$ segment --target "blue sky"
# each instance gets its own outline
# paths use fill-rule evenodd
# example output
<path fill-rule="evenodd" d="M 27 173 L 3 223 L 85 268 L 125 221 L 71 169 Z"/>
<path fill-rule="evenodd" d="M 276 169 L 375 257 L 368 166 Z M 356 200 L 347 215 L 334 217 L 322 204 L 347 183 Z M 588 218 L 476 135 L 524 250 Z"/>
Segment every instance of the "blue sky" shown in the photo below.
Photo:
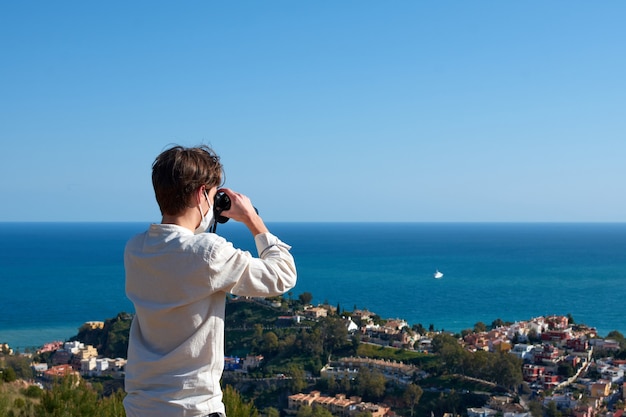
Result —
<path fill-rule="evenodd" d="M 170 144 L 209 144 L 221 155 L 226 171 L 226 185 L 250 196 L 266 221 L 626 221 L 626 194 L 622 189 L 626 175 L 626 3 L 621 1 L 518 1 L 221 1 L 1 2 L 0 7 L 0 133 L 3 161 L 0 165 L 0 221 L 157 221 L 161 218 L 151 190 L 150 171 L 153 158 Z"/>

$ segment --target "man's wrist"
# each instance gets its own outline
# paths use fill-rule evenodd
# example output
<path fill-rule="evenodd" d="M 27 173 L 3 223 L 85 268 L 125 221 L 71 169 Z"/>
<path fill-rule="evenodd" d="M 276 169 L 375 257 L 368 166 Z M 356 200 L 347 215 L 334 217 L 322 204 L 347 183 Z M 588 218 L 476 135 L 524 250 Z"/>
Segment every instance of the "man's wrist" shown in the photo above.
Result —
<path fill-rule="evenodd" d="M 261 233 L 268 233 L 269 231 L 267 227 L 265 225 L 262 219 L 258 215 L 254 217 L 249 219 L 245 224 L 252 234 L 255 236 Z"/>

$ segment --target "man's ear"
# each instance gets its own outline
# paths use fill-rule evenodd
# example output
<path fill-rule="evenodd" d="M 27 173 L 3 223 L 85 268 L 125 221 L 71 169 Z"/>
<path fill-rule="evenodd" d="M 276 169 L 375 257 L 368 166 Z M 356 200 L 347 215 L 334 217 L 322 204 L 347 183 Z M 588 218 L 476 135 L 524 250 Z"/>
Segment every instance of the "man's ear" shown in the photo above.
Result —
<path fill-rule="evenodd" d="M 204 185 L 197 188 L 193 195 L 194 197 L 194 204 L 195 206 L 200 205 L 204 198 L 205 187 Z"/>

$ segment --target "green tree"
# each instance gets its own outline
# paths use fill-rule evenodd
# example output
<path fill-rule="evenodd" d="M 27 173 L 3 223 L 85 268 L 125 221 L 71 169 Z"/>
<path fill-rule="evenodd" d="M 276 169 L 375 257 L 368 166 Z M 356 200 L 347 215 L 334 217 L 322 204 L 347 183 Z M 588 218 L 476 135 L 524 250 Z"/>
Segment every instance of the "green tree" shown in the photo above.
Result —
<path fill-rule="evenodd" d="M 302 405 L 298 410 L 296 414 L 296 417 L 312 417 L 313 415 L 313 409 L 311 406 L 307 405 Z"/>
<path fill-rule="evenodd" d="M 571 313 L 567 313 L 566 318 L 567 316 L 568 322 L 570 325 L 574 325 L 575 323 L 575 321 Z"/>
<path fill-rule="evenodd" d="M 131 316 L 127 313 L 119 313 L 115 319 L 109 320 L 105 323 L 106 336 L 104 343 L 104 355 L 113 358 L 119 357 L 126 358 L 127 354 L 128 343 L 130 327 L 132 320 Z"/>
<path fill-rule="evenodd" d="M 558 410 L 556 403 L 554 401 L 550 401 L 547 406 L 546 409 L 546 416 L 549 417 L 562 417 L 562 413 Z"/>
<path fill-rule="evenodd" d="M 462 372 L 466 353 L 458 342 L 457 339 L 450 335 L 442 333 L 435 336 L 432 340 L 432 345 L 434 353 L 436 353 L 440 355 L 445 365 L 445 368 L 452 372 Z"/>
<path fill-rule="evenodd" d="M 474 332 L 479 333 L 485 332 L 487 329 L 487 327 L 485 323 L 478 321 L 474 326 Z"/>
<path fill-rule="evenodd" d="M 263 335 L 263 348 L 265 352 L 270 353 L 275 353 L 279 346 L 279 341 L 278 337 L 275 332 L 269 331 Z"/>
<path fill-rule="evenodd" d="M 226 385 L 223 391 L 223 400 L 225 407 L 227 417 L 258 417 L 258 411 L 252 402 L 247 402 L 243 400 L 240 394 L 236 389 L 229 385 Z"/>
<path fill-rule="evenodd" d="M 411 383 L 407 385 L 407 386 L 403 394 L 403 398 L 405 402 L 409 407 L 411 411 L 411 417 L 413 417 L 414 413 L 414 408 L 419 402 L 423 393 L 423 391 L 420 386 L 415 384 Z"/>
<path fill-rule="evenodd" d="M 619 344 L 621 349 L 626 349 L 626 340 L 623 334 L 617 330 L 613 330 L 607 335 L 607 339 L 611 339 L 617 341 Z"/>
<path fill-rule="evenodd" d="M 343 378 L 338 381 L 338 391 L 341 392 L 347 393 L 352 391 L 353 389 L 353 385 L 350 379 L 348 378 Z"/>
<path fill-rule="evenodd" d="M 98 411 L 97 402 L 98 401 L 97 394 L 82 380 L 75 376 L 68 376 L 58 380 L 51 389 L 44 391 L 41 401 L 37 409 L 37 417 L 63 417 L 67 416 L 78 417 L 96 416 Z"/>
<path fill-rule="evenodd" d="M 496 318 L 492 323 L 490 328 L 493 329 L 495 329 L 504 325 L 505 325 L 505 322 L 500 318 Z"/>
<path fill-rule="evenodd" d="M 126 394 L 121 390 L 119 390 L 114 393 L 110 395 L 99 400 L 98 403 L 99 416 L 104 417 L 125 417 L 125 411 L 123 405 L 123 400 Z"/>
<path fill-rule="evenodd" d="M 22 410 L 26 408 L 26 401 L 23 399 L 25 398 L 18 397 L 14 399 L 13 408 L 16 409 Z M 23 412 L 24 411 L 19 412 L 22 414 Z"/>
<path fill-rule="evenodd" d="M 288 369 L 288 373 L 291 378 L 289 382 L 291 392 L 295 394 L 301 392 L 306 386 L 305 373 L 302 367 L 295 364 L 291 364 Z"/>
<path fill-rule="evenodd" d="M 350 340 L 351 340 L 351 347 L 354 352 L 357 352 L 359 348 L 361 341 L 360 337 L 356 334 L 353 334 Z"/>
<path fill-rule="evenodd" d="M 2 372 L 2 378 L 4 382 L 12 382 L 16 380 L 17 379 L 17 375 L 15 371 L 12 367 L 7 367 L 9 368 L 5 368 Z"/>
<path fill-rule="evenodd" d="M 533 417 L 543 417 L 543 409 L 542 404 L 538 401 L 536 401 L 532 400 L 534 401 L 529 401 L 527 404 L 528 408 L 531 413 Z"/>
<path fill-rule="evenodd" d="M 508 353 L 502 352 L 497 354 L 492 366 L 493 381 L 507 388 L 513 389 L 523 382 L 522 367 L 522 361 L 517 357 Z"/>
<path fill-rule="evenodd" d="M 412 330 L 421 335 L 425 335 L 427 332 L 426 328 L 420 323 L 419 323 L 412 326 Z"/>
<path fill-rule="evenodd" d="M 43 394 L 43 390 L 39 387 L 35 385 L 31 385 L 23 391 L 23 393 L 26 397 L 31 398 L 41 398 Z"/>
<path fill-rule="evenodd" d="M 330 376 L 330 377 L 320 379 L 319 383 L 322 391 L 327 392 L 331 395 L 334 395 L 340 392 L 339 388 L 339 384 L 337 380 L 334 376 Z"/>
<path fill-rule="evenodd" d="M 255 323 L 254 326 L 253 343 L 254 341 L 257 345 L 261 345 L 264 332 L 264 330 L 263 325 L 259 323 Z"/>
<path fill-rule="evenodd" d="M 299 342 L 303 352 L 309 356 L 320 356 L 323 352 L 323 341 L 321 329 L 317 327 L 311 330 L 307 330 L 303 329 L 300 334 L 300 338 Z"/>
<path fill-rule="evenodd" d="M 34 375 L 31 365 L 33 360 L 27 356 L 20 355 L 18 356 L 11 356 L 6 358 L 6 362 L 7 366 L 14 369 L 18 379 L 32 379 Z"/>
<path fill-rule="evenodd" d="M 283 352 L 290 351 L 288 350 L 293 349 L 296 344 L 296 342 L 297 338 L 295 334 L 287 334 L 285 337 L 284 335 L 280 341 L 279 339 L 279 350 Z"/>
<path fill-rule="evenodd" d="M 348 338 L 348 331 L 343 319 L 336 317 L 327 317 L 320 320 L 321 335 L 322 335 L 325 352 L 331 353 L 343 347 L 349 343 Z"/>
<path fill-rule="evenodd" d="M 264 415 L 267 417 L 280 417 L 280 411 L 277 409 L 273 407 L 268 407 L 264 409 Z"/>
<path fill-rule="evenodd" d="M 313 295 L 309 292 L 305 292 L 301 294 L 300 293 L 299 298 L 300 302 L 305 306 L 310 304 L 313 298 Z"/>
<path fill-rule="evenodd" d="M 485 372 L 489 369 L 490 365 L 490 359 L 494 354 L 481 350 L 476 352 L 465 356 L 465 361 L 464 368 L 468 375 L 479 378 L 485 378 Z"/>
<path fill-rule="evenodd" d="M 557 375 L 559 375 L 565 377 L 566 379 L 571 377 L 575 375 L 575 371 L 573 367 L 570 363 L 559 363 L 557 370 Z"/>
<path fill-rule="evenodd" d="M 83 380 L 75 376 L 68 376 L 59 380 L 53 385 L 51 389 L 43 391 L 40 402 L 35 408 L 35 416 L 42 417 L 124 417 L 123 399 L 125 394 L 121 391 L 116 392 L 109 396 L 104 398 L 99 398 L 97 393 Z"/>
<path fill-rule="evenodd" d="M 356 378 L 356 390 L 360 396 L 369 401 L 377 401 L 381 399 L 385 392 L 385 387 L 386 381 L 384 376 L 377 370 L 372 371 L 366 367 L 361 367 Z"/>

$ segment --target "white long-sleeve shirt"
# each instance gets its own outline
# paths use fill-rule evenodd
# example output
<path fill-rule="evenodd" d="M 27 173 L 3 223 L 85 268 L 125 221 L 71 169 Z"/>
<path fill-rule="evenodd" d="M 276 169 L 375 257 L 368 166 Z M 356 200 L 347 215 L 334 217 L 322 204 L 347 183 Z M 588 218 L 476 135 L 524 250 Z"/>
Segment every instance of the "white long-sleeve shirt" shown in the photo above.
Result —
<path fill-rule="evenodd" d="M 296 267 L 289 247 L 269 232 L 255 236 L 259 258 L 236 248 L 220 236 L 209 233 L 195 234 L 186 228 L 169 224 L 152 224 L 147 232 L 134 236 L 126 245 L 124 259 L 126 274 L 126 294 L 134 305 L 136 314 L 131 325 L 125 383 L 127 394 L 124 403 L 128 417 L 150 416 L 154 417 L 203 416 L 216 412 L 224 413 L 221 388 L 219 384 L 224 364 L 224 329 L 225 299 L 227 293 L 244 296 L 272 296 L 282 294 L 294 287 L 296 282 Z"/>

